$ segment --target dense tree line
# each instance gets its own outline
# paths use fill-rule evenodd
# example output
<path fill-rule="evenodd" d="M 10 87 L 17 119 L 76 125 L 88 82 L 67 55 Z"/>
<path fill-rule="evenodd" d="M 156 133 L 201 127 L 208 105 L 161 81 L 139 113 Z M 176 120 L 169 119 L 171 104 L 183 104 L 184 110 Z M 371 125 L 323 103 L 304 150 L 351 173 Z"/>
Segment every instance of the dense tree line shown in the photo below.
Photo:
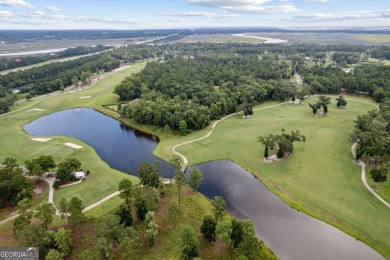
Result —
<path fill-rule="evenodd" d="M 356 159 L 358 160 L 364 158 L 368 159 L 368 163 L 373 169 L 370 173 L 375 181 L 386 181 L 388 169 L 389 161 L 388 159 L 390 154 L 390 99 L 386 98 L 381 101 L 378 111 L 374 109 L 363 115 L 359 115 L 355 121 L 355 128 L 349 140 L 358 144 L 356 151 Z"/>
<path fill-rule="evenodd" d="M 26 66 L 51 60 L 64 58 L 98 52 L 113 48 L 109 46 L 98 45 L 93 47 L 92 46 L 86 47 L 82 46 L 74 48 L 70 48 L 60 52 L 56 53 L 53 55 L 45 54 L 41 55 L 23 56 L 19 58 L 13 57 L 0 57 L 0 71 L 12 69 L 24 66 Z"/>
<path fill-rule="evenodd" d="M 390 47 L 388 46 L 380 46 L 371 51 L 371 56 L 374 58 L 381 59 L 385 59 L 390 60 Z"/>
<path fill-rule="evenodd" d="M 219 118 L 224 115 L 242 110 L 246 110 L 246 114 L 251 114 L 251 109 L 255 103 L 271 99 L 284 100 L 294 95 L 295 85 L 288 80 L 291 73 L 289 64 L 285 60 L 280 60 L 273 54 L 265 54 L 260 57 L 252 55 L 235 57 L 235 55 L 218 58 L 205 55 L 197 58 L 172 58 L 163 63 L 154 62 L 150 63 L 139 73 L 123 81 L 115 90 L 121 101 L 135 100 L 128 105 L 120 106 L 120 111 L 123 116 L 129 117 L 142 124 L 154 124 L 162 127 L 167 126 L 176 130 L 183 130 L 201 129 L 208 125 L 211 120 Z"/>
<path fill-rule="evenodd" d="M 333 66 L 313 67 L 306 67 L 299 70 L 299 71 L 304 77 L 304 82 L 311 86 L 313 93 L 321 93 L 336 94 L 344 91 L 353 94 L 361 94 L 373 97 L 379 103 L 384 97 L 390 97 L 390 66 L 363 64 L 354 68 L 353 73 L 345 73 L 341 68 Z"/>

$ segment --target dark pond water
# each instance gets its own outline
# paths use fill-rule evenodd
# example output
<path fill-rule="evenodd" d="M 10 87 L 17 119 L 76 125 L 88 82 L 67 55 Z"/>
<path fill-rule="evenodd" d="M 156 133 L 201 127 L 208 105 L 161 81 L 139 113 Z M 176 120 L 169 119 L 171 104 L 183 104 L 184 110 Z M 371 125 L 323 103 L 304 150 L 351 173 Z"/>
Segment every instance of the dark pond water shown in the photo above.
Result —
<path fill-rule="evenodd" d="M 257 235 L 263 240 L 266 245 L 272 249 L 279 258 L 284 259 L 355 259 L 384 259 L 381 255 L 368 246 L 334 227 L 291 208 L 286 204 L 251 174 L 234 162 L 227 160 L 221 160 L 195 166 L 204 173 L 204 179 L 199 191 L 206 196 L 211 199 L 215 196 L 222 196 L 226 202 L 228 212 L 238 219 L 250 219 L 255 223 Z"/>
<path fill-rule="evenodd" d="M 159 160 L 161 164 L 161 172 L 163 176 L 169 177 L 173 171 L 171 165 L 153 155 L 152 152 L 157 145 L 158 139 L 154 136 L 137 131 L 114 119 L 88 108 L 82 108 L 80 109 L 69 109 L 53 113 L 33 121 L 23 127 L 27 133 L 38 136 L 70 136 L 78 139 L 93 147 L 101 158 L 112 168 L 135 175 L 137 167 L 140 163 L 146 161 L 151 163 L 155 160 Z"/>
<path fill-rule="evenodd" d="M 327 224 L 295 210 L 289 207 L 248 172 L 233 162 L 225 160 L 201 164 L 197 166 L 204 173 L 204 181 L 199 191 L 209 198 L 216 196 L 222 196 L 226 202 L 228 212 L 239 219 L 252 219 L 255 223 L 257 235 L 282 259 L 347 259 L 384 259 L 378 253 L 363 243 Z M 65 135 L 74 137 L 83 141 L 95 149 L 101 158 L 113 168 L 132 174 L 136 173 L 136 168 L 139 163 L 145 161 L 151 161 L 158 159 L 151 153 L 157 144 L 157 138 L 133 130 L 113 119 L 90 109 L 83 108 L 78 113 L 74 109 L 62 111 L 45 116 L 24 126 L 27 133 L 40 136 Z M 168 164 L 162 161 L 162 172 L 164 176 L 170 176 L 172 167 Z"/>

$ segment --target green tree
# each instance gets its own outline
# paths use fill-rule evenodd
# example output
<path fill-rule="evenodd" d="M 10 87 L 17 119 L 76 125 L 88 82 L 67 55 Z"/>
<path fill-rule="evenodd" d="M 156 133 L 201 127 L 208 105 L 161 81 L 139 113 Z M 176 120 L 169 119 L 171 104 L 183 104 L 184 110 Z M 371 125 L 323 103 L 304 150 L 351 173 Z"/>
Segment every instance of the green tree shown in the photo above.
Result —
<path fill-rule="evenodd" d="M 192 226 L 188 224 L 184 224 L 181 230 L 181 236 L 182 254 L 182 258 L 186 260 L 191 260 L 199 255 L 199 242 L 196 236 L 195 230 Z"/>
<path fill-rule="evenodd" d="M 158 234 L 158 224 L 153 220 L 147 223 L 146 233 L 148 234 L 149 238 L 149 246 L 151 246 L 155 244 L 156 238 Z"/>
<path fill-rule="evenodd" d="M 118 190 L 120 191 L 120 198 L 125 199 L 125 203 L 129 205 L 131 204 L 131 201 L 134 194 L 134 189 L 131 180 L 127 179 L 122 179 L 120 183 L 119 182 L 119 186 Z"/>
<path fill-rule="evenodd" d="M 215 231 L 217 223 L 216 222 L 210 215 L 206 215 L 203 219 L 203 222 L 200 229 L 203 236 L 207 241 L 211 243 L 213 241 L 215 241 Z"/>
<path fill-rule="evenodd" d="M 31 224 L 31 220 L 33 213 L 31 210 L 31 200 L 26 198 L 19 201 L 17 206 L 19 211 L 19 215 L 15 220 L 13 226 L 14 237 L 18 237 L 25 227 Z"/>
<path fill-rule="evenodd" d="M 188 183 L 191 187 L 195 189 L 199 188 L 203 179 L 203 175 L 201 171 L 199 169 L 195 168 L 191 170 L 189 178 Z"/>
<path fill-rule="evenodd" d="M 114 255 L 113 252 L 113 245 L 110 241 L 103 237 L 102 237 L 97 240 L 96 248 L 95 248 L 98 254 L 100 260 L 101 259 L 112 259 Z"/>
<path fill-rule="evenodd" d="M 34 216 L 42 221 L 44 226 L 47 231 L 48 227 L 48 226 L 53 220 L 55 212 L 55 209 L 52 203 L 46 203 L 48 202 L 40 204 L 37 208 Z"/>
<path fill-rule="evenodd" d="M 40 165 L 42 170 L 45 172 L 50 171 L 48 170 L 52 169 L 56 167 L 56 164 L 52 156 L 50 155 L 42 155 L 36 159 L 36 162 Z"/>
<path fill-rule="evenodd" d="M 67 256 L 72 252 L 73 248 L 73 243 L 72 234 L 70 230 L 67 230 L 62 227 L 56 232 L 55 237 L 55 242 L 57 247 L 61 253 L 65 256 Z"/>
<path fill-rule="evenodd" d="M 377 182 L 385 182 L 387 179 L 387 174 L 388 170 L 389 169 L 385 168 L 375 169 L 375 168 L 370 170 L 370 174 L 374 181 Z"/>
<path fill-rule="evenodd" d="M 70 201 L 69 200 L 68 211 L 69 212 L 68 221 L 72 228 L 78 227 L 79 233 L 80 236 L 80 227 L 86 220 L 86 218 L 83 212 L 84 207 L 81 200 L 77 197 L 72 197 Z"/>
<path fill-rule="evenodd" d="M 213 211 L 216 222 L 220 221 L 222 218 L 222 217 L 226 215 L 226 205 L 224 199 L 220 196 L 214 196 L 213 200 L 211 201 L 213 206 Z"/>
<path fill-rule="evenodd" d="M 340 108 L 342 108 L 346 106 L 347 105 L 347 101 L 345 99 L 343 95 L 341 95 L 337 98 L 336 99 L 337 103 L 337 107 Z"/>
<path fill-rule="evenodd" d="M 132 226 L 133 220 L 132 213 L 132 209 L 130 204 L 125 203 L 120 205 L 116 213 L 116 215 L 118 215 L 120 219 L 120 224 L 121 224 L 125 227 Z"/>
<path fill-rule="evenodd" d="M 138 166 L 137 170 L 138 176 L 140 180 L 140 184 L 147 188 L 152 187 L 156 188 L 158 187 L 160 182 L 159 179 L 159 162 L 154 160 L 153 165 L 152 165 L 147 162 L 143 162 Z"/>
<path fill-rule="evenodd" d="M 115 247 L 117 243 L 121 240 L 124 227 L 120 224 L 120 220 L 119 216 L 110 214 L 103 217 L 100 222 L 98 226 L 98 236 L 102 238 L 106 238 Z"/>
<path fill-rule="evenodd" d="M 184 173 L 180 170 L 176 170 L 175 173 L 175 181 L 177 185 L 178 189 L 178 202 L 180 208 L 181 202 L 181 190 L 182 186 L 185 182 L 185 177 Z"/>
<path fill-rule="evenodd" d="M 124 237 L 124 238 L 121 242 L 119 249 L 119 251 L 121 255 L 121 259 L 131 260 L 135 258 L 134 255 L 135 253 L 136 255 L 139 253 L 142 246 L 142 242 L 140 239 L 138 234 L 136 232 L 135 235 L 130 237 Z"/>
<path fill-rule="evenodd" d="M 216 229 L 216 235 L 219 239 L 223 241 L 223 244 L 221 246 L 221 258 L 222 260 L 223 249 L 223 245 L 224 244 L 228 246 L 230 246 L 232 241 L 231 242 L 232 226 L 232 222 L 228 220 L 225 220 L 218 223 L 217 222 Z"/>
<path fill-rule="evenodd" d="M 136 209 L 136 214 L 138 219 L 141 220 L 145 219 L 146 213 L 147 213 L 147 209 L 145 200 L 141 197 L 139 198 L 137 198 L 135 203 Z"/>
<path fill-rule="evenodd" d="M 79 169 L 81 166 L 81 165 L 80 161 L 75 158 L 69 158 L 59 164 L 57 170 L 56 177 L 62 182 L 69 181 L 72 177 L 72 173 Z"/>
<path fill-rule="evenodd" d="M 183 136 L 187 135 L 188 131 L 187 128 L 187 124 L 185 120 L 181 120 L 179 123 L 179 127 L 180 135 Z"/>
<path fill-rule="evenodd" d="M 173 169 L 171 173 L 170 183 L 171 185 L 171 181 L 174 177 L 175 170 L 176 171 L 181 169 L 181 159 L 179 155 L 175 154 L 176 155 L 173 155 L 169 161 L 169 162 L 173 167 Z"/>
<path fill-rule="evenodd" d="M 7 169 L 12 169 L 12 170 L 18 167 L 19 167 L 19 166 L 16 159 L 14 158 L 8 158 L 10 157 L 7 158 L 2 162 L 3 166 Z"/>
<path fill-rule="evenodd" d="M 21 233 L 22 234 L 24 238 L 23 245 L 28 246 L 35 245 L 33 246 L 42 247 L 44 244 L 44 239 L 46 230 L 40 225 L 30 224 L 26 226 L 25 226 Z"/>
<path fill-rule="evenodd" d="M 59 208 L 60 214 L 62 219 L 68 216 L 68 210 L 69 204 L 67 200 L 65 199 L 67 198 L 62 197 L 60 201 Z"/>
<path fill-rule="evenodd" d="M 45 258 L 45 260 L 63 260 L 64 258 L 64 254 L 61 253 L 54 249 L 51 249 L 48 253 Z"/>
<path fill-rule="evenodd" d="M 42 168 L 36 160 L 28 160 L 24 162 L 26 163 L 25 164 L 29 175 L 34 178 L 41 178 L 44 172 L 42 169 Z"/>
<path fill-rule="evenodd" d="M 244 234 L 244 231 L 243 226 L 241 222 L 236 220 L 237 219 L 232 219 L 232 230 L 231 237 L 232 245 L 234 248 L 238 248 L 238 245 L 242 242 Z"/>
<path fill-rule="evenodd" d="M 257 139 L 258 142 L 265 146 L 264 157 L 264 158 L 268 158 L 269 156 L 269 149 L 273 150 L 275 148 L 276 144 L 276 139 L 274 135 L 271 134 L 267 136 L 259 136 Z"/>

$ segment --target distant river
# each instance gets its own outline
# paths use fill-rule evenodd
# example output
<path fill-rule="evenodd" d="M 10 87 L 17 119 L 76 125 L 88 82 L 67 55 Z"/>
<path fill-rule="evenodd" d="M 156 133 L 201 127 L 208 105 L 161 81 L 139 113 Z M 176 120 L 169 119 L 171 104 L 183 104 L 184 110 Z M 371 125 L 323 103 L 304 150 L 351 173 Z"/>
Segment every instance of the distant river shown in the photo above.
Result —
<path fill-rule="evenodd" d="M 67 49 L 68 48 L 59 48 L 55 49 L 40 50 L 34 51 L 23 52 L 15 53 L 8 53 L 0 54 L 0 57 L 15 56 L 23 56 L 32 55 L 41 54 L 54 53 L 63 51 Z"/>
<path fill-rule="evenodd" d="M 272 44 L 285 43 L 289 41 L 285 40 L 279 39 L 274 38 L 262 37 L 255 36 L 242 34 L 235 34 L 232 36 L 244 37 L 257 39 L 264 40 L 264 42 L 258 42 L 261 43 L 268 44 Z"/>
<path fill-rule="evenodd" d="M 342 259 L 349 260 L 384 259 L 381 255 L 368 246 L 334 227 L 293 209 L 265 187 L 262 183 L 241 167 L 233 162 L 225 160 L 196 165 L 204 173 L 204 180 L 199 190 L 203 194 L 209 198 L 216 196 L 222 196 L 226 202 L 228 212 L 239 219 L 252 219 L 256 227 L 256 233 L 281 259 L 314 260 Z M 158 138 L 136 131 L 113 119 L 91 109 L 84 108 L 80 110 L 70 109 L 50 114 L 33 121 L 23 127 L 26 132 L 33 135 L 42 136 L 67 135 L 79 139 L 94 148 L 101 158 L 113 168 L 135 175 L 137 165 L 143 161 L 151 162 L 157 159 L 152 153 L 158 142 Z M 162 175 L 169 178 L 173 167 L 162 161 Z"/>

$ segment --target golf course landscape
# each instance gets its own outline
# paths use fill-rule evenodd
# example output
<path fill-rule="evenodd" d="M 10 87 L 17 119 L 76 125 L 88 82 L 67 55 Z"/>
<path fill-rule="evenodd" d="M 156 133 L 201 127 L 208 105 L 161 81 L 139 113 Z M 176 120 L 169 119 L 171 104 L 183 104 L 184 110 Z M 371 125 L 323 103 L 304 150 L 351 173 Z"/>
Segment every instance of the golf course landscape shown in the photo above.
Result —
<path fill-rule="evenodd" d="M 288 103 L 275 106 L 272 102 L 257 107 L 252 118 L 243 119 L 241 112 L 220 122 L 213 130 L 212 134 L 205 139 L 178 147 L 177 151 L 187 157 L 190 165 L 221 159 L 230 159 L 239 164 L 255 175 L 275 193 L 293 207 L 329 223 L 364 241 L 385 255 L 388 255 L 390 229 L 385 220 L 390 218 L 390 210 L 372 195 L 363 185 L 360 174 L 360 168 L 352 163 L 351 144 L 349 137 L 354 125 L 353 121 L 357 116 L 375 108 L 369 99 L 353 97 L 347 98 L 348 104 L 347 109 L 337 109 L 333 98 L 329 113 L 323 117 L 314 118 L 307 104 L 316 100 L 315 96 L 305 100 L 305 104 L 292 104 Z M 257 137 L 261 135 L 280 134 L 282 127 L 288 132 L 298 130 L 307 137 L 306 142 L 296 144 L 294 153 L 281 161 L 269 163 L 263 161 L 264 147 L 257 142 Z M 198 134 L 194 136 L 181 138 L 181 142 L 167 141 L 162 141 L 154 153 L 160 155 L 164 154 L 172 145 L 203 137 L 209 130 Z"/>
<path fill-rule="evenodd" d="M 359 167 L 353 164 L 349 137 L 354 125 L 353 121 L 357 116 L 375 108 L 372 100 L 356 97 L 346 97 L 349 105 L 344 109 L 337 109 L 333 98 L 327 116 L 314 117 L 307 103 L 315 102 L 316 96 L 305 99 L 305 104 L 299 104 L 268 102 L 255 107 L 253 117 L 244 119 L 242 113 L 235 114 L 218 123 L 210 136 L 200 141 L 178 147 L 177 151 L 186 156 L 190 165 L 221 159 L 230 159 L 244 167 L 257 177 L 271 190 L 291 206 L 297 209 L 331 224 L 373 247 L 386 257 L 390 256 L 389 226 L 386 222 L 390 217 L 390 211 L 365 188 L 361 180 Z M 120 119 L 114 111 L 106 109 L 102 105 L 115 103 L 116 97 L 112 92 L 115 86 L 126 77 L 142 69 L 146 63 L 137 63 L 116 72 L 108 73 L 92 86 L 79 90 L 72 89 L 18 104 L 12 112 L 1 116 L 0 126 L 2 130 L 0 158 L 14 157 L 22 164 L 26 160 L 45 154 L 52 155 L 58 162 L 67 157 L 77 157 L 82 163 L 82 168 L 91 172 L 87 180 L 77 185 L 61 188 L 55 191 L 54 202 L 58 206 L 61 197 L 77 196 L 83 200 L 84 205 L 88 206 L 117 191 L 118 182 L 124 178 L 130 178 L 134 184 L 138 182 L 137 178 L 110 168 L 106 163 L 102 161 L 93 149 L 79 140 L 64 136 L 55 136 L 47 142 L 31 141 L 32 137 L 23 131 L 22 126 L 31 121 L 49 113 L 70 108 L 90 107 Z M 280 134 L 282 128 L 288 132 L 298 130 L 307 137 L 306 142 L 295 144 L 294 153 L 280 161 L 269 163 L 263 161 L 264 147 L 256 141 L 259 135 Z M 167 161 L 172 157 L 171 148 L 175 145 L 205 136 L 210 130 L 212 125 L 184 137 L 162 133 L 162 130 L 152 126 L 139 126 L 126 118 L 125 122 L 136 128 L 158 135 L 161 140 L 155 151 L 155 155 Z M 116 208 L 120 203 L 119 197 L 115 197 L 87 212 L 89 216 L 100 216 Z M 64 143 L 72 143 L 83 147 L 78 149 L 67 146 Z"/>

